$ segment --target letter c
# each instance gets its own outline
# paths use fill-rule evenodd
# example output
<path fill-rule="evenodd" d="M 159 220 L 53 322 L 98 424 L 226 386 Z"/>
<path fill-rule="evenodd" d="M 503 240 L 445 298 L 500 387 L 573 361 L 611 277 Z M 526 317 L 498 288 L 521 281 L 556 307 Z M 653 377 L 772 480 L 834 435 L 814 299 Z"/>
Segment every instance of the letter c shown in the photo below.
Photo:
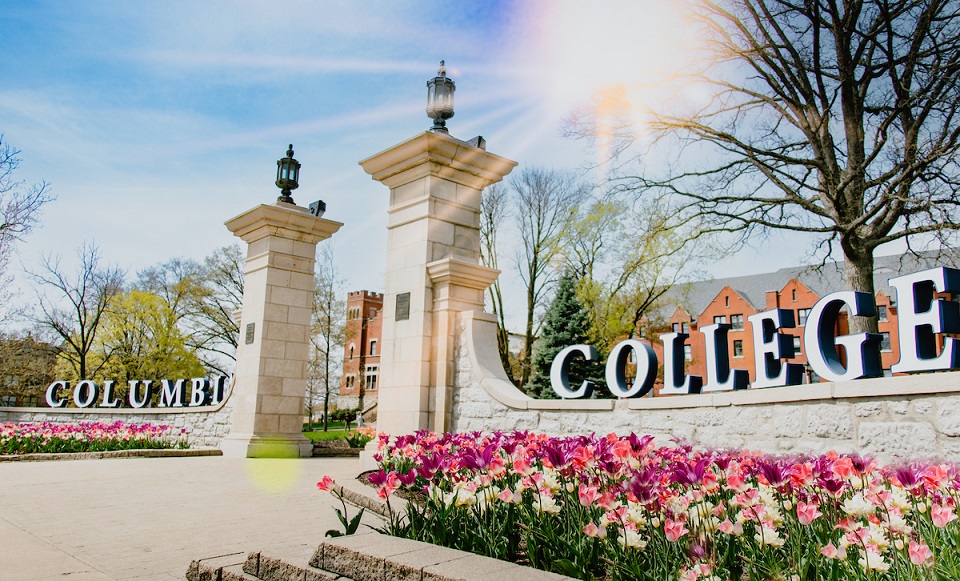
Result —
<path fill-rule="evenodd" d="M 67 399 L 63 398 L 59 396 L 59 390 L 64 389 L 69 391 L 69 383 L 66 381 L 60 380 L 62 381 L 55 381 L 48 386 L 46 393 L 46 402 L 49 407 L 54 408 L 63 408 L 67 406 Z"/>
<path fill-rule="evenodd" d="M 563 399 L 590 397 L 594 386 L 593 382 L 585 380 L 576 391 L 571 389 L 569 383 L 569 376 L 570 356 L 575 353 L 581 353 L 587 362 L 598 359 L 598 352 L 594 347 L 580 344 L 567 347 L 560 351 L 552 362 L 550 373 L 551 388 Z"/>

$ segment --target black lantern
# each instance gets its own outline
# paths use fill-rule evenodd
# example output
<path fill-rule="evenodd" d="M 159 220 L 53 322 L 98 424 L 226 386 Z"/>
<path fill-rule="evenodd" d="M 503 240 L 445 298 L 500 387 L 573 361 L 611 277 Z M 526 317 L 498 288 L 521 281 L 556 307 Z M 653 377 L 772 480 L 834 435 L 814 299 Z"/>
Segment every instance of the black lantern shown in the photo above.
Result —
<path fill-rule="evenodd" d="M 427 82 L 428 94 L 428 101 L 426 109 L 427 116 L 435 120 L 431 131 L 448 133 L 446 126 L 446 119 L 454 117 L 454 102 L 455 82 L 451 79 L 446 77 L 445 61 L 441 60 L 438 72 L 438 76 Z"/>
<path fill-rule="evenodd" d="M 285 157 L 277 161 L 277 178 L 275 183 L 277 187 L 281 189 L 281 196 L 278 197 L 277 201 L 294 204 L 294 201 L 290 194 L 293 190 L 298 188 L 298 180 L 301 164 L 293 158 L 294 153 L 292 144 L 290 144 Z"/>

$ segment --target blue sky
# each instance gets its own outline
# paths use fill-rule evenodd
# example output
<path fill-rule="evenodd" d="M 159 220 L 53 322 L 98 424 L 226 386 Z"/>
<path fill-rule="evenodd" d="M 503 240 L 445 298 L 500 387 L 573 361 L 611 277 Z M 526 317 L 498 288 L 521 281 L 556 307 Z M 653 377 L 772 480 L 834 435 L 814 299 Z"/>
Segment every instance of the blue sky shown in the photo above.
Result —
<path fill-rule="evenodd" d="M 200 258 L 233 241 L 222 222 L 258 204 L 276 200 L 275 162 L 292 142 L 303 168 L 295 200 L 302 205 L 321 198 L 327 202 L 327 217 L 346 224 L 333 240 L 340 269 L 350 289 L 381 289 L 383 284 L 387 190 L 364 173 L 356 162 L 430 128 L 424 111 L 426 84 L 443 58 L 457 84 L 456 115 L 448 124 L 452 135 L 465 140 L 483 134 L 490 151 L 528 165 L 577 168 L 599 155 L 584 142 L 561 137 L 562 117 L 608 85 L 649 86 L 682 65 L 694 40 L 671 4 L 660 0 L 610 1 L 588 8 L 586 3 L 558 1 L 443 2 L 439 1 L 322 2 L 66 1 L 5 3 L 0 15 L 0 33 L 7 50 L 0 67 L 0 133 L 23 153 L 20 179 L 50 182 L 57 200 L 46 208 L 42 225 L 19 251 L 23 263 L 30 267 L 44 253 L 62 254 L 67 263 L 82 241 L 97 241 L 106 259 L 133 271 L 178 256 Z M 731 260 L 724 272 L 756 272 L 756 252 L 748 250 Z M 802 260 L 802 244 L 789 256 L 780 255 L 774 268 Z M 652 89 L 643 91 L 651 104 L 659 98 Z"/>

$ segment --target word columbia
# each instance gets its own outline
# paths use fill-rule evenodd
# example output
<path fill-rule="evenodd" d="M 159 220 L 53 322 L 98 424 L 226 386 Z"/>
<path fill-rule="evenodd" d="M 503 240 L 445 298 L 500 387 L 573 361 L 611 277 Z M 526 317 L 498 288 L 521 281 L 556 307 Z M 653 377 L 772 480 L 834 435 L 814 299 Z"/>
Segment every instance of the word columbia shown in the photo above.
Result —
<path fill-rule="evenodd" d="M 686 375 L 684 369 L 684 344 L 689 335 L 681 332 L 662 334 L 664 359 L 662 396 L 799 385 L 802 381 L 802 365 L 783 361 L 795 357 L 792 338 L 777 330 L 796 327 L 792 310 L 774 309 L 747 316 L 753 330 L 756 380 L 750 383 L 748 370 L 730 368 L 727 334 L 731 329 L 730 323 L 716 323 L 700 328 L 705 339 L 706 381 L 700 376 Z M 890 279 L 889 284 L 895 289 L 898 302 L 898 328 L 901 354 L 899 362 L 890 367 L 893 373 L 913 373 L 960 369 L 960 352 L 955 338 L 943 337 L 943 348 L 937 353 L 938 335 L 960 333 L 960 303 L 935 297 L 942 293 L 960 296 L 960 270 L 939 267 Z M 844 308 L 851 316 L 870 317 L 877 315 L 874 297 L 865 292 L 840 291 L 823 296 L 811 309 L 803 333 L 803 348 L 810 366 L 823 380 L 836 382 L 881 376 L 880 334 L 862 333 L 836 336 L 835 330 Z M 606 363 L 605 380 L 612 395 L 622 398 L 641 397 L 653 390 L 658 368 L 657 357 L 651 345 L 635 340 L 625 340 L 613 347 Z M 562 398 L 588 398 L 595 386 L 586 380 L 575 390 L 569 386 L 569 369 L 572 356 L 581 355 L 589 362 L 598 358 L 596 348 L 586 345 L 572 345 L 560 351 L 552 363 L 550 375 L 552 388 Z M 632 351 L 636 357 L 636 379 L 631 387 L 627 384 L 625 368 Z"/>
<path fill-rule="evenodd" d="M 206 378 L 194 378 L 189 380 L 189 390 L 185 379 L 169 380 L 164 379 L 160 383 L 158 407 L 194 407 L 219 405 L 224 399 L 227 376 L 220 376 L 211 381 Z M 111 380 L 104 381 L 102 388 L 93 380 L 83 380 L 76 383 L 72 391 L 72 401 L 77 408 L 89 408 L 99 400 L 98 408 L 122 408 L 122 400 L 114 396 L 115 381 Z M 139 409 L 150 407 L 157 389 L 152 380 L 130 380 L 128 384 L 127 400 L 130 408 Z M 60 393 L 70 391 L 70 382 L 61 380 L 50 384 L 46 391 L 46 404 L 52 408 L 66 408 L 69 400 Z"/>

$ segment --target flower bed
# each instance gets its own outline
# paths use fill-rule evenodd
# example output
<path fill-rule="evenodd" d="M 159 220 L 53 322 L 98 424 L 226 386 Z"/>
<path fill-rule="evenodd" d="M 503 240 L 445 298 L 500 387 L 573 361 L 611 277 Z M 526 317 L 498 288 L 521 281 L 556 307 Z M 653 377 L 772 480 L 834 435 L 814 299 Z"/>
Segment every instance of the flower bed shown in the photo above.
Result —
<path fill-rule="evenodd" d="M 84 422 L 76 424 L 56 424 L 47 422 L 14 424 L 10 423 L 0 424 L 0 454 L 64 453 L 93 452 L 139 449 L 189 448 L 184 430 L 177 430 L 170 426 L 145 424 L 129 424 L 119 421 L 114 423 Z"/>
<path fill-rule="evenodd" d="M 404 513 L 393 513 L 385 532 L 495 557 L 528 563 L 536 567 L 584 579 L 705 580 L 782 580 L 787 581 L 877 579 L 960 579 L 960 523 L 955 522 L 960 476 L 957 467 L 939 464 L 883 466 L 866 458 L 829 453 L 821 456 L 772 457 L 745 451 L 697 451 L 688 446 L 656 447 L 650 437 L 588 436 L 557 438 L 520 432 L 512 434 L 419 434 L 380 440 L 380 471 L 370 477 L 384 499 L 402 489 L 418 494 Z"/>

